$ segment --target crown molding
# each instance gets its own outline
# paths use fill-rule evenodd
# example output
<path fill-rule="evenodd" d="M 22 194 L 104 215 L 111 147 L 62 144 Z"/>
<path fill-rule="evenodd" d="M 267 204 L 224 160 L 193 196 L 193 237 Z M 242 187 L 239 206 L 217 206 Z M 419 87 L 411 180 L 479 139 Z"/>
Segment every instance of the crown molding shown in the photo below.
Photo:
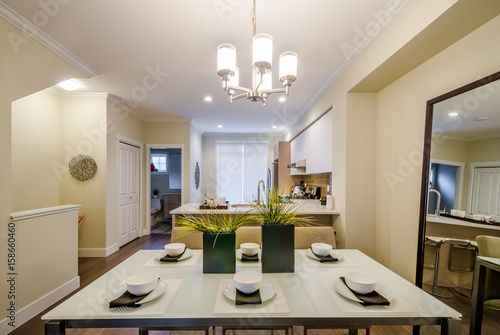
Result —
<path fill-rule="evenodd" d="M 318 90 L 300 111 L 291 121 L 288 127 L 290 129 L 311 107 L 320 97 L 333 83 L 354 60 L 384 28 L 378 30 L 375 34 L 368 35 L 366 34 L 350 49 L 341 62 Z M 386 24 L 390 22 L 393 18 L 409 0 L 392 0 L 374 19 L 372 26 L 368 27 L 365 31 L 371 31 L 371 27 L 375 24 L 379 25 L 379 20 L 383 13 L 391 12 L 391 15 L 387 21 Z M 391 8 L 390 12 L 387 8 Z"/>
<path fill-rule="evenodd" d="M 157 123 L 161 122 L 176 123 L 191 123 L 192 119 L 191 118 L 187 118 L 179 119 L 179 117 L 175 117 L 171 118 L 167 117 L 168 118 L 160 119 L 145 119 L 144 121 L 148 123 Z"/>
<path fill-rule="evenodd" d="M 92 68 L 46 34 L 41 30 L 2 2 L 0 2 L 0 16 L 32 38 L 37 41 L 62 58 L 90 77 L 96 77 L 99 73 Z"/>
<path fill-rule="evenodd" d="M 82 92 L 80 91 L 66 91 L 56 86 L 52 86 L 44 90 L 45 91 L 60 98 L 65 99 L 77 98 L 94 99 L 99 99 L 106 100 L 108 95 L 107 93 Z"/>
<path fill-rule="evenodd" d="M 127 112 L 134 116 L 140 120 L 144 122 L 146 122 L 145 118 L 134 111 L 129 107 L 122 102 L 119 98 L 111 94 L 108 94 L 107 97 L 108 100 L 116 106 L 123 109 Z"/>
<path fill-rule="evenodd" d="M 485 135 L 487 136 L 470 137 L 472 138 L 465 137 L 451 136 L 446 133 L 433 133 L 436 134 L 444 134 L 444 137 L 438 137 L 441 139 L 458 141 L 465 142 L 472 142 L 491 139 L 500 138 L 500 132 L 499 134 Z"/>

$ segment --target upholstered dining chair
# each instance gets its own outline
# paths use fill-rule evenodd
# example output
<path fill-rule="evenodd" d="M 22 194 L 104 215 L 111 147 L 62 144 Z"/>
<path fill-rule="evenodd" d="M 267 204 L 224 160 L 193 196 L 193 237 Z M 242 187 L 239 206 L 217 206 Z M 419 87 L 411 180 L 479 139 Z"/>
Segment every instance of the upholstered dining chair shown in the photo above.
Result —
<path fill-rule="evenodd" d="M 500 273 L 487 269 L 485 287 L 484 307 L 500 310 Z M 500 237 L 496 237 L 484 235 L 476 236 L 476 241 L 478 246 L 479 256 L 492 257 L 500 258 Z"/>
<path fill-rule="evenodd" d="M 306 249 L 310 247 L 312 243 L 319 242 L 330 244 L 334 248 L 336 248 L 335 234 L 335 230 L 330 226 L 316 226 L 314 227 L 295 227 L 295 249 Z"/>

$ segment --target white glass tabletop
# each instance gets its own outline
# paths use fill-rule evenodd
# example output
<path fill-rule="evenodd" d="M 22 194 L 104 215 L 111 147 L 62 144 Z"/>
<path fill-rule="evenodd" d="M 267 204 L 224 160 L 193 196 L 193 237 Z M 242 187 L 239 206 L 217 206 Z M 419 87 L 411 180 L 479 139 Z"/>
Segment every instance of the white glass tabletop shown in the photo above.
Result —
<path fill-rule="evenodd" d="M 112 326 L 116 326 L 119 319 L 137 320 L 138 326 L 145 316 L 121 314 L 113 315 L 96 315 L 93 307 L 97 303 L 105 303 L 108 292 L 128 277 L 136 273 L 154 271 L 164 280 L 182 279 L 163 314 L 147 315 L 147 319 L 170 319 L 182 326 L 181 320 L 200 323 L 212 321 L 222 322 L 228 319 L 257 317 L 265 321 L 280 318 L 281 323 L 284 317 L 289 325 L 296 325 L 329 319 L 340 318 L 356 324 L 362 318 L 369 318 L 372 324 L 384 324 L 380 320 L 390 318 L 396 320 L 395 324 L 414 324 L 423 323 L 423 319 L 433 322 L 441 318 L 457 320 L 461 319 L 461 314 L 359 251 L 355 250 L 339 250 L 347 260 L 351 260 L 350 266 L 344 266 L 340 263 L 336 266 L 309 266 L 303 256 L 296 249 L 295 258 L 295 273 L 267 273 L 263 274 L 265 280 L 278 280 L 289 312 L 279 314 L 265 313 L 252 316 L 244 313 L 214 313 L 214 304 L 218 296 L 221 279 L 231 279 L 233 274 L 202 274 L 202 257 L 191 267 L 171 266 L 143 267 L 158 251 L 154 250 L 142 250 L 133 255 L 53 309 L 43 316 L 43 320 L 96 320 L 103 319 L 115 321 Z M 334 298 L 332 291 L 328 285 L 334 285 L 335 280 L 349 272 L 358 270 L 375 275 L 378 282 L 388 289 L 411 308 L 412 312 L 389 312 L 383 313 L 370 309 L 359 311 L 347 312 L 341 308 Z M 244 269 L 237 266 L 237 272 Z M 254 269 L 260 271 L 259 264 Z M 245 265 L 245 270 L 253 269 Z"/>

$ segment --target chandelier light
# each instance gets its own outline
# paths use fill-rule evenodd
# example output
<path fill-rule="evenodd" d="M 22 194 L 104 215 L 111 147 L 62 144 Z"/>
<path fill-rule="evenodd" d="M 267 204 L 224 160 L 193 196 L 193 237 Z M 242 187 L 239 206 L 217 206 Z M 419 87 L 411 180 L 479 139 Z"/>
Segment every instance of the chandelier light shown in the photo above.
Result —
<path fill-rule="evenodd" d="M 284 88 L 280 89 L 272 89 L 272 66 L 273 40 L 271 36 L 264 33 L 256 34 L 256 2 L 253 0 L 252 16 L 253 32 L 252 57 L 252 88 L 239 87 L 239 70 L 236 64 L 236 48 L 230 44 L 222 44 L 217 47 L 217 61 L 218 75 L 222 77 L 223 85 L 223 89 L 229 94 L 230 102 L 242 98 L 246 98 L 252 102 L 261 101 L 265 106 L 266 100 L 271 93 L 282 93 L 289 94 L 289 88 L 296 79 L 297 73 L 297 53 L 288 51 L 281 54 L 279 60 L 279 76 L 280 80 L 283 84 Z"/>

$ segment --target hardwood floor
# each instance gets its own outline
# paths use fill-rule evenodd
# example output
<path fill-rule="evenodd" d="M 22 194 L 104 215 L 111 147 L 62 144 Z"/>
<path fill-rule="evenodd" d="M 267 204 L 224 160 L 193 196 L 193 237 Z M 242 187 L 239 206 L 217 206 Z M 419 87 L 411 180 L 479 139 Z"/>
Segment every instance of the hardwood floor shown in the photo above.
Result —
<path fill-rule="evenodd" d="M 79 258 L 80 289 L 86 286 L 93 281 L 139 250 L 146 249 L 163 249 L 164 245 L 170 242 L 170 234 L 152 234 L 135 240 L 124 246 L 117 252 L 106 258 Z M 456 293 L 454 299 L 441 299 L 448 305 L 463 314 L 462 323 L 462 335 L 467 335 L 469 331 L 470 311 L 470 299 Z M 11 335 L 37 335 L 44 334 L 44 322 L 40 317 L 70 296 L 68 296 L 12 332 Z M 134 335 L 140 333 L 136 327 L 128 329 L 67 329 L 67 335 Z M 500 311 L 485 309 L 483 319 L 483 335 L 500 335 Z M 370 335 L 399 335 L 412 333 L 412 328 L 408 326 L 385 326 L 371 328 Z M 330 335 L 347 334 L 348 330 L 310 330 L 307 335 Z M 440 334 L 440 326 L 421 326 L 421 334 Z M 269 332 L 261 331 L 244 331 L 237 334 L 252 335 L 270 334 Z M 303 327 L 293 327 L 293 335 L 303 335 Z M 151 331 L 149 335 L 162 335 L 171 333 L 164 331 Z M 191 334 L 202 335 L 202 332 L 185 331 L 183 335 Z M 221 329 L 217 327 L 214 335 L 222 335 Z M 275 335 L 283 335 L 283 331 L 276 331 Z M 360 330 L 358 334 L 364 334 L 364 330 Z M 231 331 L 226 335 L 234 335 Z"/>

